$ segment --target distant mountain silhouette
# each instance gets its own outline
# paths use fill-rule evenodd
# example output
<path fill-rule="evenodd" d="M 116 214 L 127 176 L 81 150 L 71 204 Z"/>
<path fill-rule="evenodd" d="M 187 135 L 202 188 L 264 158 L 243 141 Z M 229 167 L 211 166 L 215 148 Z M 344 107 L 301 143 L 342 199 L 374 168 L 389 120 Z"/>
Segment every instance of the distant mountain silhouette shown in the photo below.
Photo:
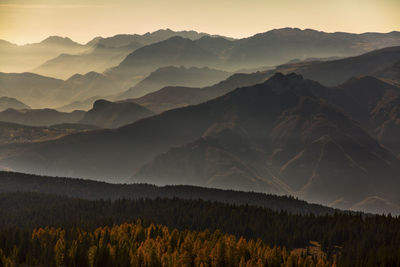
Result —
<path fill-rule="evenodd" d="M 133 42 L 137 42 L 146 45 L 162 41 L 170 38 L 176 36 L 180 36 L 188 39 L 195 40 L 205 36 L 210 36 L 206 33 L 201 33 L 194 31 L 174 31 L 170 29 L 161 29 L 153 32 L 148 32 L 142 35 L 138 34 L 120 34 L 110 37 L 105 38 L 101 37 L 98 37 L 89 42 L 88 41 L 88 45 L 93 45 L 100 44 L 109 47 L 120 47 L 125 46 Z"/>
<path fill-rule="evenodd" d="M 142 46 L 149 46 L 176 36 L 192 40 L 196 46 L 200 47 L 203 51 L 201 55 L 206 51 L 215 58 L 205 64 L 205 57 L 203 62 L 197 61 L 198 66 L 218 67 L 225 70 L 252 69 L 264 66 L 272 66 L 284 63 L 294 59 L 304 60 L 308 58 L 323 58 L 335 56 L 343 57 L 352 56 L 386 47 L 400 45 L 400 32 L 354 34 L 337 32 L 333 33 L 322 32 L 309 29 L 303 30 L 295 28 L 283 28 L 260 33 L 250 37 L 241 39 L 232 39 L 220 36 L 214 36 L 204 33 L 198 33 L 194 31 L 173 31 L 168 29 L 142 35 L 132 34 L 123 34 L 106 38 L 96 37 L 85 45 L 77 44 L 68 38 L 56 37 L 50 37 L 40 43 L 21 46 L 14 45 L 5 41 L 0 41 L 0 51 L 3 56 L 0 60 L 0 71 L 7 72 L 23 72 L 35 70 L 44 75 L 65 78 L 73 74 L 72 69 L 81 74 L 91 71 L 103 72 L 105 69 L 119 64 L 125 56 Z M 169 62 L 163 65 L 156 64 L 150 55 L 148 68 L 152 63 L 154 68 L 143 70 L 145 76 L 159 67 L 169 65 L 186 65 L 188 58 L 184 59 L 175 56 L 175 63 Z M 170 50 L 166 47 L 157 51 L 162 53 Z M 134 68 L 130 72 L 136 75 L 139 70 Z M 128 70 L 119 69 L 126 74 Z M 146 58 L 146 52 L 140 56 Z M 156 57 L 162 57 L 159 53 Z M 193 66 L 193 63 L 186 66 Z"/>
<path fill-rule="evenodd" d="M 25 72 L 30 71 L 46 61 L 63 53 L 75 54 L 84 52 L 88 48 L 85 46 L 77 43 L 68 38 L 65 38 L 57 36 L 51 36 L 39 43 L 29 44 L 20 46 L 3 41 L 0 41 L 0 53 L 2 56 L 0 59 L 0 72 Z"/>
<path fill-rule="evenodd" d="M 379 78 L 383 78 L 389 81 L 400 83 L 398 63 L 400 60 L 400 46 L 395 47 L 390 47 L 374 51 L 358 56 L 341 59 L 337 60 L 320 62 L 304 62 L 279 66 L 276 71 L 285 72 L 295 72 L 303 75 L 304 77 L 315 80 L 326 85 L 337 85 L 344 82 L 352 77 L 371 75 L 375 76 Z"/>
<path fill-rule="evenodd" d="M 264 82 L 267 78 L 271 76 L 273 72 L 255 72 L 257 73 L 245 74 L 234 74 L 226 79 L 214 85 L 202 88 L 168 86 L 157 91 L 135 99 L 128 99 L 124 101 L 134 102 L 146 107 L 158 113 L 172 109 L 201 103 L 223 95 L 237 88 L 247 86 L 253 85 Z"/>
<path fill-rule="evenodd" d="M 93 108 L 86 113 L 80 123 L 84 124 L 95 125 L 104 128 L 116 128 L 125 125 L 130 124 L 140 119 L 153 115 L 153 113 L 147 109 L 135 103 L 130 102 L 121 103 L 111 102 L 104 100 L 98 100 L 93 104 Z"/>
<path fill-rule="evenodd" d="M 10 145 L 1 147 L 0 165 L 20 171 L 85 177 L 113 181 L 125 181 L 126 177 L 133 174 L 132 181 L 156 182 L 160 184 L 179 184 L 190 183 L 225 188 L 237 188 L 298 195 L 310 201 L 334 205 L 340 201 L 349 207 L 372 196 L 379 197 L 398 205 L 399 172 L 399 160 L 381 145 L 356 122 L 328 102 L 330 96 L 339 94 L 327 94 L 332 90 L 342 93 L 343 89 L 325 87 L 314 81 L 304 80 L 301 76 L 293 74 L 288 75 L 276 74 L 264 83 L 255 86 L 239 88 L 219 98 L 194 106 L 171 110 L 118 129 L 73 134 L 53 141 L 18 146 Z"/>
<path fill-rule="evenodd" d="M 49 103 L 49 99 L 56 89 L 62 85 L 64 81 L 31 73 L 0 73 L 0 96 L 6 96 L 16 98 L 32 107 L 43 106 Z"/>
<path fill-rule="evenodd" d="M 229 76 L 228 72 L 212 69 L 206 67 L 202 68 L 192 67 L 188 68 L 184 67 L 167 66 L 169 67 L 162 67 L 153 72 L 148 76 L 137 84 L 129 89 L 125 92 L 117 96 L 117 99 L 122 99 L 138 97 L 154 92 L 166 86 L 177 86 L 202 87 L 214 84 L 225 79 Z"/>
<path fill-rule="evenodd" d="M 197 66 L 197 67 L 214 66 L 218 61 L 217 55 L 205 50 L 199 46 L 192 40 L 176 36 L 163 41 L 140 48 L 130 54 L 117 66 L 107 71 L 106 74 L 113 77 L 118 77 L 123 79 L 127 79 L 130 84 L 139 78 L 142 75 L 146 75 L 161 67 L 164 67 L 172 65 Z"/>
<path fill-rule="evenodd" d="M 326 33 L 308 29 L 304 30 L 289 28 L 284 28 L 257 34 L 248 38 L 233 40 L 220 37 L 206 36 L 196 40 L 192 40 L 179 37 L 173 37 L 167 40 L 145 46 L 133 52 L 124 59 L 120 65 L 108 71 L 107 75 L 114 75 L 123 79 L 129 78 L 129 82 L 137 81 L 141 75 L 146 75 L 158 68 L 168 65 L 206 66 L 232 71 L 239 69 L 253 69 L 264 66 L 272 66 L 285 63 L 295 59 L 307 61 L 311 59 L 343 57 L 352 56 L 389 46 L 400 45 L 400 32 L 393 32 L 385 34 L 371 33 L 359 34 L 337 33 Z"/>
<path fill-rule="evenodd" d="M 90 72 L 83 75 L 79 74 L 75 74 L 68 79 L 57 89 L 57 93 L 53 94 L 52 101 L 58 103 L 64 103 L 79 100 L 86 99 L 95 96 L 99 96 L 99 97 L 111 95 L 119 92 L 122 90 L 117 86 L 117 82 L 107 77 L 102 74 L 95 72 Z"/>
<path fill-rule="evenodd" d="M 228 62 L 237 66 L 249 67 L 281 64 L 290 60 L 297 58 L 302 60 L 307 58 L 314 57 L 321 58 L 335 56 L 344 57 L 351 56 L 386 47 L 400 45 L 400 32 L 382 33 L 373 33 L 353 34 L 340 32 L 330 33 L 323 32 L 310 29 L 301 30 L 296 28 L 283 28 L 257 34 L 248 38 L 240 39 L 235 42 L 235 47 L 231 50 Z"/>
<path fill-rule="evenodd" d="M 9 108 L 16 109 L 29 109 L 31 108 L 22 102 L 14 98 L 4 97 L 0 97 L 0 112 L 5 110 Z"/>
<path fill-rule="evenodd" d="M 35 108 L 48 107 L 57 107 L 78 100 L 86 99 L 90 97 L 96 96 L 100 97 L 108 95 L 112 95 L 120 92 L 121 90 L 113 80 L 99 73 L 93 72 L 89 72 L 84 75 L 78 74 L 72 76 L 65 81 L 31 73 L 0 73 L 0 95 L 17 98 L 30 106 Z"/>
<path fill-rule="evenodd" d="M 101 37 L 97 37 L 87 43 L 86 45 L 88 49 L 84 53 L 78 54 L 72 54 L 64 53 L 43 63 L 39 67 L 34 69 L 34 72 L 47 76 L 56 77 L 64 79 L 76 73 L 84 74 L 91 71 L 102 72 L 109 68 L 116 66 L 130 53 L 143 46 L 158 42 L 163 41 L 174 36 L 179 36 L 193 40 L 198 39 L 204 36 L 209 36 L 205 33 L 200 33 L 193 31 L 173 31 L 169 29 L 165 29 L 141 35 L 137 34 L 121 34 L 105 38 Z"/>
<path fill-rule="evenodd" d="M 70 103 L 56 108 L 56 110 L 64 112 L 70 112 L 76 110 L 82 110 L 86 111 L 92 108 L 95 101 L 101 99 L 105 98 L 107 101 L 107 97 L 101 96 L 92 96 L 94 97 L 90 97 L 81 101 L 79 100 L 74 101 Z"/>
<path fill-rule="evenodd" d="M 24 143 L 37 142 L 56 139 L 69 134 L 78 132 L 91 130 L 98 129 L 98 127 L 90 125 L 76 124 L 62 124 L 54 125 L 47 127 L 30 126 L 7 122 L 0 121 L 0 144 L 19 143 Z"/>
<path fill-rule="evenodd" d="M 234 74 L 226 79 L 211 86 L 200 88 L 176 86 L 167 86 L 161 89 L 138 98 L 133 98 L 121 99 L 130 94 L 130 91 L 143 90 L 152 90 L 165 84 L 177 83 L 178 80 L 186 80 L 189 78 L 183 77 L 175 77 L 179 74 L 189 73 L 195 76 L 199 83 L 209 83 L 209 77 L 215 75 L 218 77 L 219 75 L 226 76 L 225 72 L 216 71 L 212 69 L 191 67 L 192 68 L 176 67 L 167 67 L 159 69 L 147 77 L 129 90 L 120 94 L 115 95 L 111 95 L 105 98 L 107 100 L 123 99 L 118 102 L 132 102 L 137 103 L 157 113 L 176 108 L 200 103 L 222 95 L 239 87 L 248 86 L 263 82 L 274 72 L 259 72 L 248 74 Z M 69 104 L 57 108 L 57 110 L 68 112 L 75 110 L 86 110 L 90 109 L 95 101 L 103 97 L 98 96 L 94 96 L 81 101 L 75 101 Z M 210 73 L 214 75 L 208 75 L 202 79 L 195 74 L 205 74 Z M 171 71 L 175 74 L 171 76 Z M 190 81 L 184 81 L 187 83 Z"/>
<path fill-rule="evenodd" d="M 6 122 L 10 122 L 20 124 L 32 126 L 48 126 L 56 124 L 67 123 L 75 123 L 82 119 L 84 115 L 85 111 L 76 111 L 69 113 L 58 112 L 58 111 L 51 109 L 24 109 L 18 110 L 12 109 L 8 109 L 0 112 L 0 121 Z"/>
<path fill-rule="evenodd" d="M 131 43 L 121 47 L 108 47 L 101 44 L 98 44 L 91 49 L 82 54 L 61 54 L 45 62 L 33 70 L 36 73 L 43 75 L 65 79 L 76 73 L 84 74 L 91 71 L 102 72 L 109 68 L 119 64 L 127 55 L 143 45 L 136 42 Z"/>
<path fill-rule="evenodd" d="M 208 36 L 204 36 L 194 41 L 196 44 L 202 48 L 214 54 L 218 55 L 220 60 L 225 60 L 230 53 L 230 52 L 233 48 L 235 44 L 235 40 L 231 40 L 223 37 Z"/>

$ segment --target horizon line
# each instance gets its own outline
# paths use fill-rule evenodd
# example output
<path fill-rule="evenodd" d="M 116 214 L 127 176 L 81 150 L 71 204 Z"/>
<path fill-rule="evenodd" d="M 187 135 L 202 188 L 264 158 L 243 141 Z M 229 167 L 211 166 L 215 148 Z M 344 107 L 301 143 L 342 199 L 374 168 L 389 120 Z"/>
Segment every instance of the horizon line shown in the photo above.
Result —
<path fill-rule="evenodd" d="M 152 31 L 148 31 L 140 33 L 139 32 L 127 33 L 117 33 L 109 35 L 101 35 L 89 37 L 86 42 L 82 42 L 76 41 L 70 37 L 65 35 L 53 34 L 46 37 L 37 41 L 27 42 L 23 43 L 19 42 L 14 42 L 11 40 L 4 39 L 0 39 L 1 40 L 8 42 L 15 45 L 22 46 L 40 43 L 47 39 L 51 37 L 56 37 L 67 38 L 76 43 L 81 45 L 85 45 L 96 38 L 108 38 L 113 37 L 119 35 L 142 35 L 154 33 L 158 31 L 165 31 L 169 30 L 175 32 L 195 32 L 201 34 L 206 34 L 212 36 L 218 36 L 237 40 L 249 38 L 259 34 L 261 34 L 277 30 L 281 30 L 288 29 L 304 31 L 308 30 L 330 34 L 341 33 L 358 35 L 365 34 L 387 34 L 396 32 L 400 32 L 400 30 L 393 30 L 385 32 L 371 31 L 362 32 L 356 33 L 358 32 L 334 31 L 327 31 L 319 30 L 312 28 L 304 28 L 294 27 L 286 26 L 288 27 L 277 28 L 273 28 L 269 30 L 254 33 L 249 35 L 233 37 L 219 33 L 212 33 L 190 29 L 185 29 L 181 30 L 168 28 L 160 28 L 156 30 Z"/>

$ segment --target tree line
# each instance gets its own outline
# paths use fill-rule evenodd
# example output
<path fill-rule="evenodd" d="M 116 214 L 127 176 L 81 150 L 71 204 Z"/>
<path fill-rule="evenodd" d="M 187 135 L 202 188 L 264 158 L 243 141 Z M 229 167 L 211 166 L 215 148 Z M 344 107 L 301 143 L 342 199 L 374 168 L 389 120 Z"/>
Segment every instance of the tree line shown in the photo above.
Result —
<path fill-rule="evenodd" d="M 343 266 L 398 266 L 400 262 L 400 219 L 396 217 L 379 215 L 369 216 L 362 214 L 350 214 L 340 213 L 322 216 L 291 214 L 283 211 L 279 212 L 261 207 L 245 205 L 238 205 L 199 200 L 169 199 L 138 199 L 100 200 L 92 201 L 66 197 L 33 193 L 9 193 L 0 195 L 0 248 L 11 250 L 14 246 L 21 247 L 24 239 L 22 230 L 30 231 L 34 228 L 41 227 L 61 227 L 68 230 L 77 227 L 89 231 L 93 231 L 98 227 L 110 226 L 127 222 L 131 223 L 140 218 L 145 226 L 153 223 L 160 224 L 183 231 L 188 229 L 194 231 L 215 231 L 219 230 L 225 233 L 248 239 L 260 239 L 267 245 L 285 247 L 289 250 L 306 247 L 311 240 L 319 243 L 330 261 L 337 256 L 337 264 Z"/>
<path fill-rule="evenodd" d="M 323 252 L 313 253 L 305 250 L 288 251 L 285 247 L 269 246 L 260 240 L 247 240 L 242 237 L 238 238 L 233 235 L 224 234 L 220 231 L 211 232 L 207 230 L 198 232 L 188 230 L 184 231 L 172 230 L 165 226 L 152 224 L 146 227 L 139 221 L 134 224 L 126 223 L 119 225 L 100 227 L 92 231 L 88 231 L 78 227 L 68 229 L 47 227 L 35 229 L 30 232 L 21 233 L 20 231 L 15 232 L 22 235 L 21 245 L 0 250 L 0 266 L 14 266 L 18 264 L 33 266 L 74 266 L 79 267 L 108 266 L 179 267 L 199 266 L 221 267 L 238 266 L 242 267 L 281 266 L 335 266 L 335 263 L 329 262 Z"/>

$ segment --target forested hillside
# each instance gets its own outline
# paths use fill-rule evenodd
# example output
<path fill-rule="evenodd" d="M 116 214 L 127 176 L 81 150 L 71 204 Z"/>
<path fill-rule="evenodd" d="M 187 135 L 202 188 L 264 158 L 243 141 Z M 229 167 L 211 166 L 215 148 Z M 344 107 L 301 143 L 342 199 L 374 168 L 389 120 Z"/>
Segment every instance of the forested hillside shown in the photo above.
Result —
<path fill-rule="evenodd" d="M 31 238 L 33 229 L 40 227 L 60 227 L 66 230 L 66 236 L 71 242 L 75 238 L 72 232 L 85 238 L 85 231 L 95 231 L 97 227 L 112 226 L 118 224 L 135 222 L 139 219 L 147 226 L 152 223 L 165 225 L 171 229 L 214 232 L 219 230 L 225 233 L 254 240 L 260 239 L 269 246 L 283 246 L 289 250 L 307 247 L 311 241 L 321 245 L 321 249 L 327 253 L 327 259 L 334 261 L 336 256 L 340 266 L 395 266 L 400 260 L 400 219 L 389 216 L 354 214 L 338 214 L 322 216 L 306 215 L 293 215 L 264 208 L 245 205 L 233 205 L 200 200 L 166 199 L 140 199 L 136 200 L 122 199 L 114 201 L 97 200 L 93 201 L 33 193 L 10 193 L 0 195 L 0 246 L 7 255 L 17 255 L 21 262 L 26 262 L 25 256 L 33 245 L 38 246 L 38 242 Z M 116 242 L 122 244 L 129 241 L 122 235 L 112 238 L 108 234 L 103 237 L 97 236 L 96 241 L 112 242 L 108 249 L 112 248 Z M 47 250 L 46 246 L 54 247 L 56 243 L 48 236 L 42 249 Z M 82 245 L 88 248 L 98 244 L 81 241 Z M 54 256 L 50 250 L 46 257 L 52 261 Z M 123 253 L 120 249 L 114 248 L 114 252 Z M 83 255 L 91 255 L 83 249 Z M 94 258 L 102 262 L 98 255 Z M 158 244 L 163 244 L 162 240 L 158 240 Z M 199 249 L 205 248 L 199 244 Z M 168 250 L 172 255 L 174 250 Z"/>
<path fill-rule="evenodd" d="M 0 249 L 0 265 L 13 266 L 16 262 L 34 266 L 38 265 L 49 266 L 155 266 L 241 266 L 332 266 L 323 252 L 311 253 L 305 249 L 289 251 L 285 248 L 275 246 L 271 247 L 260 241 L 248 240 L 216 231 L 212 233 L 208 231 L 197 232 L 172 230 L 165 226 L 152 224 L 146 227 L 139 222 L 135 224 L 114 225 L 110 227 L 100 227 L 93 231 L 86 231 L 80 228 L 75 228 L 66 230 L 61 228 L 41 228 L 28 232 L 17 231 L 12 233 L 22 235 L 23 247 L 7 247 L 4 251 Z M 9 240 L 13 240 L 11 236 L 6 233 L 1 233 L 3 239 L 5 234 Z"/>
<path fill-rule="evenodd" d="M 113 184 L 89 180 L 42 176 L 10 172 L 0 172 L 0 193 L 15 192 L 33 192 L 60 195 L 83 199 L 94 200 L 98 199 L 113 200 L 124 198 L 130 198 L 134 199 L 143 198 L 172 198 L 177 197 L 185 199 L 200 199 L 240 205 L 245 204 L 255 206 L 259 206 L 279 211 L 283 210 L 295 214 L 311 214 L 319 215 L 332 214 L 338 210 L 317 204 L 313 204 L 288 196 L 279 196 L 260 193 L 218 189 L 184 185 L 178 185 L 158 186 L 147 184 Z"/>

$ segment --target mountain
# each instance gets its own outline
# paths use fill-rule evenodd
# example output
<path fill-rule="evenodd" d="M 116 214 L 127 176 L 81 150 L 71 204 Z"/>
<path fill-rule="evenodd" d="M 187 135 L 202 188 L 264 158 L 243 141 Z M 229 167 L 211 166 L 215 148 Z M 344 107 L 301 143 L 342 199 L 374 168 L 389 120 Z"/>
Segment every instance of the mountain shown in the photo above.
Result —
<path fill-rule="evenodd" d="M 202 48 L 216 55 L 218 55 L 220 61 L 221 60 L 226 60 L 229 55 L 235 44 L 235 40 L 224 38 L 226 37 L 210 36 L 204 36 L 194 41 L 196 44 Z"/>
<path fill-rule="evenodd" d="M 62 124 L 54 125 L 47 127 L 37 127 L 5 122 L 0 121 L 0 144 L 19 143 L 24 143 L 39 142 L 43 141 L 56 139 L 69 134 L 78 132 L 91 130 L 98 129 L 98 127 L 90 125 L 76 124 Z"/>
<path fill-rule="evenodd" d="M 78 44 L 67 38 L 57 37 L 50 37 L 40 43 L 18 46 L 5 41 L 0 42 L 0 51 L 3 56 L 0 61 L 0 71 L 7 72 L 19 72 L 34 71 L 44 75 L 59 77 L 64 79 L 75 73 L 83 74 L 90 71 L 101 72 L 121 62 L 125 56 L 142 46 L 147 47 L 177 36 L 193 41 L 193 45 L 201 48 L 201 55 L 206 56 L 202 62 L 200 57 L 194 62 L 199 65 L 190 64 L 175 51 L 175 60 L 170 60 L 163 64 L 163 60 L 156 62 L 154 58 L 146 52 L 140 56 L 135 55 L 136 59 L 149 56 L 149 64 L 142 70 L 137 69 L 137 65 L 132 63 L 132 70 L 127 70 L 128 64 L 119 69 L 120 75 L 131 73 L 135 75 L 147 75 L 159 67 L 170 65 L 204 66 L 215 67 L 231 71 L 244 68 L 249 69 L 259 68 L 261 66 L 272 66 L 284 63 L 294 59 L 323 58 L 335 56 L 344 57 L 353 56 L 381 48 L 400 45 L 400 32 L 354 34 L 338 32 L 334 33 L 321 32 L 309 29 L 303 30 L 295 28 L 282 28 L 260 33 L 250 37 L 241 39 L 234 39 L 190 31 L 174 31 L 167 29 L 141 35 L 133 34 L 122 34 L 107 38 L 97 37 L 85 45 Z M 166 47 L 159 49 L 156 58 L 162 57 L 167 58 L 171 50 Z M 137 82 L 140 77 L 132 80 Z M 181 44 L 177 44 L 177 51 Z M 146 51 L 153 51 L 153 47 Z M 127 84 L 127 88 L 133 84 Z"/>
<path fill-rule="evenodd" d="M 214 84 L 227 78 L 230 74 L 227 72 L 209 68 L 207 67 L 200 68 L 194 67 L 187 68 L 183 66 L 180 67 L 170 66 L 159 68 L 137 84 L 118 96 L 117 99 L 136 98 L 156 91 L 166 86 L 177 86 L 198 87 L 202 87 Z"/>
<path fill-rule="evenodd" d="M 213 66 L 217 63 L 218 59 L 216 55 L 200 47 L 192 40 L 176 36 L 163 41 L 145 46 L 136 50 L 130 54 L 117 66 L 107 71 L 106 74 L 113 77 L 117 77 L 121 79 L 127 79 L 130 84 L 141 77 L 139 76 L 147 75 L 159 68 L 172 65 L 179 66 L 194 66 L 198 67 Z"/>
<path fill-rule="evenodd" d="M 173 31 L 169 29 L 165 29 L 141 35 L 137 34 L 120 34 L 110 37 L 105 38 L 101 37 L 97 37 L 86 44 L 87 50 L 83 53 L 77 54 L 63 53 L 45 62 L 33 70 L 37 74 L 65 79 L 76 73 L 83 74 L 91 71 L 102 72 L 109 68 L 116 66 L 129 54 L 141 47 L 165 40 L 175 36 L 179 36 L 193 40 L 209 35 L 205 33 L 198 33 L 194 31 Z"/>
<path fill-rule="evenodd" d="M 89 72 L 84 75 L 78 74 L 72 76 L 65 81 L 31 73 L 0 73 L 0 96 L 5 96 L 17 98 L 30 106 L 34 108 L 51 107 L 57 107 L 65 104 L 95 96 L 101 97 L 120 93 L 122 89 L 120 89 L 115 81 L 99 73 L 93 72 Z"/>
<path fill-rule="evenodd" d="M 19 110 L 11 109 L 7 109 L 7 110 L 0 112 L 0 121 L 21 124 L 31 126 L 47 126 L 56 124 L 67 123 L 75 123 L 82 119 L 84 115 L 85 111 L 76 111 L 69 113 L 58 112 L 58 111 L 51 109 L 25 109 Z"/>
<path fill-rule="evenodd" d="M 0 73 L 0 96 L 6 96 L 16 98 L 32 107 L 42 106 L 49 102 L 49 95 L 53 95 L 55 90 L 63 84 L 63 80 L 43 76 L 32 73 Z"/>
<path fill-rule="evenodd" d="M 120 47 L 125 46 L 133 42 L 137 42 L 142 44 L 147 45 L 165 40 L 175 36 L 178 36 L 189 39 L 194 40 L 201 38 L 205 36 L 210 36 L 206 33 L 201 33 L 194 31 L 174 31 L 170 29 L 161 29 L 153 32 L 148 32 L 142 35 L 136 34 L 120 34 L 110 37 L 105 38 L 101 37 L 98 37 L 89 42 L 88 45 L 92 45 L 100 44 L 109 47 Z"/>
<path fill-rule="evenodd" d="M 96 46 L 82 54 L 68 54 L 64 53 L 45 62 L 33 70 L 33 72 L 43 75 L 65 79 L 77 73 L 82 74 L 93 71 L 98 72 L 103 72 L 107 69 L 117 65 L 130 53 L 142 46 L 140 43 L 134 42 L 121 47 L 108 47 L 98 43 Z"/>
<path fill-rule="evenodd" d="M 264 82 L 267 78 L 271 76 L 273 72 L 256 72 L 249 74 L 239 74 L 241 73 L 234 74 L 226 79 L 214 85 L 202 88 L 185 87 L 177 86 L 171 86 L 165 87 L 153 93 L 148 94 L 136 99 L 127 99 L 126 102 L 134 102 L 146 107 L 158 113 L 172 109 L 201 103 L 223 95 L 237 88 L 247 86 L 253 85 Z"/>
<path fill-rule="evenodd" d="M 286 73 L 295 72 L 302 75 L 307 78 L 315 80 L 323 84 L 332 86 L 340 84 L 352 77 L 371 75 L 388 81 L 400 83 L 399 76 L 398 62 L 400 61 L 400 46 L 390 47 L 377 50 L 357 56 L 332 61 L 300 62 L 302 63 L 284 65 L 277 67 L 276 71 Z"/>
<path fill-rule="evenodd" d="M 0 53 L 2 56 L 0 59 L 0 72 L 25 72 L 30 71 L 46 61 L 63 53 L 76 54 L 84 52 L 88 48 L 85 46 L 77 43 L 68 38 L 65 38 L 57 36 L 50 36 L 41 42 L 37 43 L 22 45 L 21 46 L 9 43 L 4 41 L 0 42 Z"/>
<path fill-rule="evenodd" d="M 247 68 L 251 67 L 282 64 L 296 58 L 303 60 L 307 58 L 314 57 L 321 58 L 334 56 L 345 57 L 352 56 L 378 49 L 386 47 L 400 45 L 400 32 L 380 33 L 373 33 L 353 34 L 340 32 L 330 33 L 323 32 L 310 29 L 301 30 L 296 28 L 283 28 L 257 34 L 248 38 L 237 40 L 227 60 L 227 64 L 234 65 L 238 68 Z"/>
<path fill-rule="evenodd" d="M 225 80 L 211 86 L 200 88 L 176 86 L 168 86 L 152 93 L 150 93 L 138 98 L 131 98 L 119 100 L 118 102 L 134 102 L 157 113 L 176 108 L 200 103 L 209 100 L 227 93 L 239 87 L 248 86 L 263 82 L 274 73 L 272 72 L 255 72 L 257 73 L 245 74 L 234 74 Z M 131 88 L 151 88 L 150 85 L 157 84 L 157 88 L 163 83 L 172 83 L 171 79 L 163 74 L 170 69 L 175 70 L 180 73 L 179 69 L 183 69 L 185 72 L 189 70 L 195 70 L 193 73 L 201 72 L 207 69 L 191 67 L 190 69 L 185 68 L 167 67 L 158 69 L 160 72 L 156 71 L 154 80 L 160 80 L 160 82 L 151 81 L 154 79 L 153 78 L 145 79 L 136 86 Z M 81 101 L 75 101 L 67 105 L 62 106 L 56 109 L 58 110 L 68 112 L 75 110 L 89 110 L 93 105 L 96 100 L 103 98 L 107 100 L 112 100 L 116 98 L 123 98 L 115 95 L 111 95 L 107 97 L 94 96 Z M 212 69 L 210 73 L 214 73 Z"/>
<path fill-rule="evenodd" d="M 130 102 L 120 103 L 115 102 L 111 102 L 104 100 L 98 100 L 93 104 L 93 108 L 86 113 L 80 122 L 83 124 L 96 125 L 103 128 L 117 128 L 129 124 L 146 117 L 153 115 L 153 112 L 135 103 Z"/>
<path fill-rule="evenodd" d="M 72 75 L 69 79 L 65 80 L 61 86 L 57 88 L 56 92 L 52 95 L 51 99 L 53 103 L 66 103 L 74 101 L 78 101 L 84 99 L 90 98 L 94 96 L 101 97 L 110 95 L 115 94 L 121 92 L 121 89 L 118 87 L 117 82 L 102 74 L 95 72 L 89 72 L 83 75 L 79 74 Z"/>
<path fill-rule="evenodd" d="M 321 97 L 328 92 L 341 89 L 325 87 L 314 81 L 304 80 L 301 76 L 293 74 L 288 75 L 276 74 L 264 83 L 249 87 L 239 88 L 219 98 L 194 106 L 171 110 L 117 129 L 74 134 L 53 141 L 22 145 L 1 146 L 0 165 L 14 170 L 68 176 L 77 176 L 112 181 L 126 181 L 126 177 L 133 174 L 131 181 L 156 182 L 160 184 L 180 184 L 193 183 L 228 188 L 240 185 L 243 190 L 253 190 L 297 195 L 306 200 L 329 205 L 341 200 L 352 205 L 372 196 L 377 196 L 398 205 L 399 172 L 399 161 L 394 155 L 384 148 L 355 121 Z"/>
<path fill-rule="evenodd" d="M 308 61 L 313 58 L 332 58 L 354 56 L 374 50 L 396 45 L 400 45 L 400 32 L 393 32 L 384 34 L 374 33 L 357 34 L 341 33 L 326 33 L 308 29 L 302 30 L 295 28 L 283 28 L 262 33 L 246 38 L 235 40 L 214 36 L 205 36 L 199 39 L 193 40 L 177 37 L 172 38 L 145 46 L 129 54 L 118 66 L 107 71 L 105 74 L 128 80 L 125 84 L 125 87 L 160 67 L 171 65 L 202 66 L 216 67 L 223 70 L 253 69 L 282 64 L 295 59 Z"/>
<path fill-rule="evenodd" d="M 30 107 L 18 100 L 14 98 L 4 97 L 0 97 L 0 112 L 5 110 L 9 108 L 16 109 L 30 109 Z"/>

